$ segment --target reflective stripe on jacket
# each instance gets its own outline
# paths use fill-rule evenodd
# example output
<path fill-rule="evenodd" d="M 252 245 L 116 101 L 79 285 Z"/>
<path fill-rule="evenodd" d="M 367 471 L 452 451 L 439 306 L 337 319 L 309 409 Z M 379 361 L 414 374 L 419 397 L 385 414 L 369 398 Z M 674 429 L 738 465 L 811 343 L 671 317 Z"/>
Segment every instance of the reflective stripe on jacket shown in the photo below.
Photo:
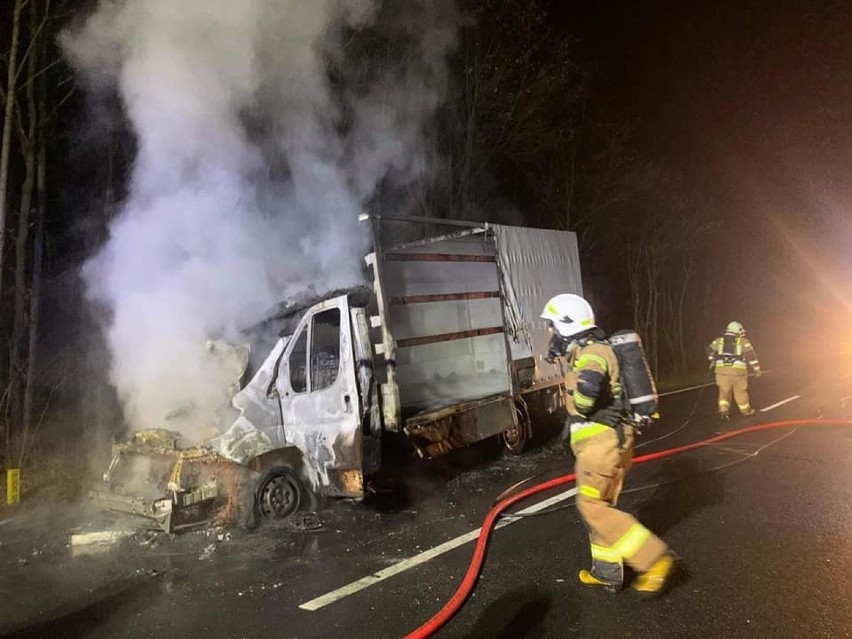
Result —
<path fill-rule="evenodd" d="M 726 332 L 724 335 L 714 340 L 706 349 L 709 360 L 713 361 L 717 370 L 729 368 L 746 371 L 749 365 L 756 371 L 761 370 L 755 350 L 747 337 Z"/>
<path fill-rule="evenodd" d="M 569 399 L 566 403 L 566 409 L 570 416 L 585 417 L 602 408 L 609 407 L 615 396 L 621 394 L 619 364 L 615 353 L 610 345 L 600 342 L 591 342 L 585 346 L 579 347 L 570 360 L 571 369 L 566 375 L 566 388 L 569 394 Z M 576 419 L 571 425 L 572 443 L 608 430 L 610 426 L 590 421 L 583 422 Z"/>

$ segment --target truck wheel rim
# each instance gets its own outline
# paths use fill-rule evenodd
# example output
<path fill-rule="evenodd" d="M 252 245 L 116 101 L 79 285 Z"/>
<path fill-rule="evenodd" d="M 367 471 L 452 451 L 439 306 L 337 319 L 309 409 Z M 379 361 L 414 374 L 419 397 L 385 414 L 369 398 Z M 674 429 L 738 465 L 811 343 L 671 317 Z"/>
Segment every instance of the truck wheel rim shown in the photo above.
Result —
<path fill-rule="evenodd" d="M 272 478 L 268 481 L 261 494 L 260 505 L 262 513 L 267 519 L 280 519 L 289 516 L 297 509 L 300 499 L 299 489 L 291 478 L 282 475 Z"/>
<path fill-rule="evenodd" d="M 512 447 L 517 445 L 520 441 L 522 437 L 521 428 L 519 427 L 514 427 L 504 431 L 504 438 L 508 446 Z"/>

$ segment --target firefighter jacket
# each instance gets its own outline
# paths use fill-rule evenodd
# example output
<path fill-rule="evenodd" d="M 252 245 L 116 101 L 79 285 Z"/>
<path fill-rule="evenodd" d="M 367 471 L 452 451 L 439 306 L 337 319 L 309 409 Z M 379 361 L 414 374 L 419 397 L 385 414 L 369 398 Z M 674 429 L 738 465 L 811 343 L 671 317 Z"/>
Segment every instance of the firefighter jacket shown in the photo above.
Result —
<path fill-rule="evenodd" d="M 747 337 L 733 333 L 727 332 L 715 340 L 706 349 L 708 359 L 712 362 L 716 372 L 726 374 L 740 374 L 745 375 L 749 365 L 756 372 L 760 372 L 760 366 L 755 350 Z"/>
<path fill-rule="evenodd" d="M 570 368 L 565 377 L 565 386 L 568 396 L 565 403 L 571 424 L 571 443 L 592 436 L 615 426 L 621 413 L 620 400 L 622 393 L 618 359 L 612 347 L 604 342 L 591 340 L 577 347 L 569 360 Z"/>

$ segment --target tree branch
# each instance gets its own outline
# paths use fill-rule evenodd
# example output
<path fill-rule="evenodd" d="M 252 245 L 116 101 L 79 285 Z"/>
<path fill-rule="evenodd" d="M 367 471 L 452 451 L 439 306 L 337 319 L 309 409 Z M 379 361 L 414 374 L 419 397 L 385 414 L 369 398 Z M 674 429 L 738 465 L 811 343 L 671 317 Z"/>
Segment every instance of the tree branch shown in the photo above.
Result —
<path fill-rule="evenodd" d="M 16 82 L 22 72 L 30 54 L 36 44 L 38 43 L 42 29 L 43 29 L 48 21 L 49 2 L 48 0 L 46 7 L 46 14 L 43 16 L 34 33 L 31 34 L 27 49 L 26 49 L 19 62 L 18 67 L 15 73 L 15 80 Z M 21 12 L 29 4 L 31 0 L 25 0 L 21 6 Z"/>
<path fill-rule="evenodd" d="M 35 73 L 31 79 L 29 79 L 23 84 L 20 86 L 24 87 L 28 86 L 30 83 L 43 74 L 49 71 L 53 67 L 63 63 L 65 61 L 60 57 L 52 62 L 41 69 Z"/>
<path fill-rule="evenodd" d="M 77 87 L 74 84 L 66 93 L 57 103 L 53 109 L 48 115 L 43 117 L 42 126 L 43 126 L 50 122 L 53 118 L 58 112 L 65 103 L 76 91 Z"/>

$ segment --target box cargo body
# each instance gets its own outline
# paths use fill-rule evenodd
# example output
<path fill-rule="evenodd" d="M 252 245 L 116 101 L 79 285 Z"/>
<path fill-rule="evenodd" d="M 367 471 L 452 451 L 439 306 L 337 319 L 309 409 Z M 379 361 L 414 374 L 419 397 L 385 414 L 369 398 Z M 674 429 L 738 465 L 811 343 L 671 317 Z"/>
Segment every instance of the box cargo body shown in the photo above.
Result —
<path fill-rule="evenodd" d="M 423 454 L 434 454 L 501 432 L 519 413 L 516 404 L 530 394 L 560 385 L 562 377 L 556 366 L 544 362 L 549 338 L 539 314 L 549 297 L 561 292 L 583 293 L 575 233 L 488 224 L 377 251 L 367 258 L 373 269 L 373 286 L 380 306 L 378 322 L 383 340 L 376 348 L 384 357 L 385 381 L 382 385 L 385 429 L 405 431 Z"/>

